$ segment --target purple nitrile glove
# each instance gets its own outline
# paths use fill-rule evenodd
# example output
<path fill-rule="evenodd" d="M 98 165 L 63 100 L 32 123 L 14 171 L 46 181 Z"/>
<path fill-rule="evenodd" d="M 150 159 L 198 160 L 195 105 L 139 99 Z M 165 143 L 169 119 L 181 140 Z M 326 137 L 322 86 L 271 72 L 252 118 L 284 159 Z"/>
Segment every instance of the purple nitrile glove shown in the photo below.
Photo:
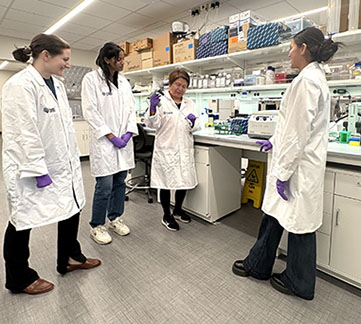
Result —
<path fill-rule="evenodd" d="M 37 187 L 40 188 L 42 188 L 47 186 L 51 184 L 52 182 L 51 178 L 50 177 L 47 173 L 46 175 L 40 176 L 36 176 Z"/>
<path fill-rule="evenodd" d="M 278 194 L 285 200 L 288 201 L 288 198 L 285 193 L 286 186 L 288 186 L 288 181 L 282 181 L 278 179 L 277 178 L 276 185 Z"/>
<path fill-rule="evenodd" d="M 128 143 L 133 134 L 131 132 L 127 132 L 121 136 L 121 139 L 124 140 L 126 144 Z"/>
<path fill-rule="evenodd" d="M 192 127 L 193 127 L 195 123 L 196 117 L 194 114 L 190 113 L 189 115 L 188 113 L 187 119 L 192 123 Z"/>
<path fill-rule="evenodd" d="M 120 149 L 126 146 L 127 143 L 121 138 L 115 136 L 110 139 L 109 139 L 111 143 L 115 146 Z"/>
<path fill-rule="evenodd" d="M 260 148 L 260 152 L 262 152 L 263 148 L 265 152 L 266 152 L 272 149 L 273 145 L 272 144 L 269 140 L 265 140 L 263 141 L 257 141 L 256 143 L 261 145 Z"/>
<path fill-rule="evenodd" d="M 150 99 L 150 112 L 153 116 L 156 112 L 156 108 L 157 106 L 160 102 L 160 95 L 156 93 L 152 95 Z"/>

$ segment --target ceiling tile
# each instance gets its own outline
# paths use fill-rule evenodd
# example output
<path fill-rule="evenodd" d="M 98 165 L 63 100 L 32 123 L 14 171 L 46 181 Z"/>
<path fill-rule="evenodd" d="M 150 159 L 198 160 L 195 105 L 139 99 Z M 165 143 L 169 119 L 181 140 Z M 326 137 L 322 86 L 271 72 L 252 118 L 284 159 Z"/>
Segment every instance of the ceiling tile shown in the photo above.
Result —
<path fill-rule="evenodd" d="M 183 1 L 175 0 L 162 0 L 162 2 L 164 2 L 180 8 L 184 10 L 187 9 L 191 9 L 196 7 L 200 5 L 205 3 L 207 1 L 201 0 L 181 0 Z M 241 0 L 234 0 L 239 2 Z"/>
<path fill-rule="evenodd" d="M 158 20 L 162 20 L 167 18 L 169 15 L 169 13 L 174 11 L 174 6 L 171 5 L 166 3 L 161 2 L 157 2 L 149 5 L 137 11 L 137 13 L 142 14 L 146 16 L 152 17 Z"/>
<path fill-rule="evenodd" d="M 68 9 L 72 9 L 76 7 L 76 6 L 82 2 L 84 1 L 82 0 L 60 0 L 62 1 L 56 0 L 40 0 L 40 2 L 42 2 L 50 4 L 56 5 L 67 8 Z"/>
<path fill-rule="evenodd" d="M 137 28 L 124 25 L 123 25 L 119 23 L 111 23 L 113 24 L 109 25 L 102 29 L 102 31 L 104 31 L 108 32 L 109 37 L 118 36 L 124 35 L 134 31 L 138 29 Z M 118 21 L 120 22 L 123 20 L 121 19 Z"/>
<path fill-rule="evenodd" d="M 75 42 L 71 44 L 71 47 L 76 49 L 89 50 L 93 50 L 94 46 L 94 45 L 89 44 L 82 42 Z"/>
<path fill-rule="evenodd" d="M 212 10 L 209 10 L 208 17 L 209 21 L 213 21 L 211 22 L 227 19 L 228 21 L 229 16 L 233 15 L 239 12 L 239 10 L 233 6 L 227 3 L 222 3 L 220 8 Z"/>
<path fill-rule="evenodd" d="M 285 17 L 293 15 L 299 13 L 293 7 L 288 4 L 284 2 L 279 2 L 281 3 L 274 4 L 261 9 L 258 9 L 257 12 L 258 13 L 264 17 L 269 21 Z"/>
<path fill-rule="evenodd" d="M 0 0 L 0 5 L 2 6 L 6 6 L 6 7 L 10 4 L 12 0 Z"/>
<path fill-rule="evenodd" d="M 85 35 L 87 35 L 93 33 L 97 31 L 97 29 L 95 28 L 79 25 L 75 23 L 69 22 L 68 21 L 65 25 L 61 26 L 62 27 L 58 30 L 69 32 L 74 32 L 78 34 Z M 76 21 L 75 19 L 74 21 Z"/>
<path fill-rule="evenodd" d="M 315 9 L 329 5 L 327 0 L 316 0 L 318 1 L 310 0 L 301 0 L 303 1 L 295 0 L 288 0 L 286 1 L 300 12 L 303 12 Z"/>
<path fill-rule="evenodd" d="M 69 10 L 66 8 L 46 3 L 38 1 L 39 0 L 29 0 L 25 1 L 19 0 L 15 0 L 12 5 L 12 8 L 25 11 L 58 19 L 66 14 Z"/>
<path fill-rule="evenodd" d="M 110 33 L 106 31 L 102 30 L 100 30 L 96 31 L 97 32 L 90 34 L 92 35 L 88 35 L 94 38 L 101 39 L 110 39 L 108 38 L 115 36 Z"/>
<path fill-rule="evenodd" d="M 117 20 L 131 13 L 131 11 L 118 7 L 103 2 L 99 2 L 98 1 L 91 3 L 89 6 L 84 9 L 83 13 L 92 15 L 98 17 L 113 21 Z"/>
<path fill-rule="evenodd" d="M 6 18 L 9 19 L 16 21 L 25 22 L 36 25 L 43 26 L 45 27 L 50 25 L 54 23 L 54 19 L 47 16 L 39 15 L 32 13 L 24 11 L 12 9 L 11 9 L 6 13 Z"/>
<path fill-rule="evenodd" d="M 37 33 L 28 32 L 23 30 L 20 31 L 7 28 L 3 27 L 5 26 L 0 25 L 0 35 L 4 35 L 5 36 L 29 40 L 29 44 L 30 42 L 30 41 Z M 15 42 L 15 45 L 19 47 L 26 45 L 26 44 L 19 43 Z"/>
<path fill-rule="evenodd" d="M 2 18 L 7 9 L 6 7 L 0 6 L 0 22 Z"/>
<path fill-rule="evenodd" d="M 133 13 L 128 16 L 123 18 L 122 20 L 122 24 L 128 25 L 131 26 L 135 26 L 140 28 L 144 28 L 145 26 L 149 25 L 158 21 L 158 19 L 156 19 L 135 13 Z"/>
<path fill-rule="evenodd" d="M 261 0 L 245 0 L 241 1 L 237 0 L 231 0 L 227 2 L 227 3 L 233 6 L 238 9 L 239 9 L 240 12 L 248 10 L 253 10 L 257 12 L 258 13 L 257 9 L 266 7 L 273 4 L 280 3 L 280 0 L 267 0 L 269 1 Z M 221 6 L 222 8 L 222 3 Z"/>
<path fill-rule="evenodd" d="M 70 43 L 72 43 L 79 40 L 83 38 L 84 37 L 80 34 L 73 33 L 59 30 L 59 31 L 56 32 L 56 35 L 62 38 L 66 41 Z"/>
<path fill-rule="evenodd" d="M 132 11 L 136 11 L 142 8 L 147 5 L 145 3 L 139 0 L 122 0 L 121 2 L 118 0 L 101 0 L 101 2 L 103 2 L 111 4 L 118 7 L 125 8 L 128 10 Z"/>
<path fill-rule="evenodd" d="M 85 43 L 93 46 L 99 46 L 110 40 L 108 38 L 106 39 L 102 39 L 91 37 L 86 37 L 84 38 L 79 40 L 75 43 Z"/>
<path fill-rule="evenodd" d="M 102 28 L 111 23 L 112 22 L 108 20 L 83 13 L 79 13 L 72 21 L 77 24 L 80 25 L 94 28 L 99 29 L 97 28 Z"/>
<path fill-rule="evenodd" d="M 186 10 L 184 11 L 183 11 L 176 15 L 166 18 L 165 19 L 166 22 L 170 23 L 174 21 L 182 21 L 187 17 L 191 17 L 190 11 Z"/>
<path fill-rule="evenodd" d="M 0 31 L 2 28 L 6 28 L 18 31 L 25 31 L 29 33 L 33 33 L 33 36 L 40 33 L 44 31 L 44 28 L 40 26 L 30 24 L 26 22 L 20 22 L 7 19 L 4 19 L 0 25 Z"/>

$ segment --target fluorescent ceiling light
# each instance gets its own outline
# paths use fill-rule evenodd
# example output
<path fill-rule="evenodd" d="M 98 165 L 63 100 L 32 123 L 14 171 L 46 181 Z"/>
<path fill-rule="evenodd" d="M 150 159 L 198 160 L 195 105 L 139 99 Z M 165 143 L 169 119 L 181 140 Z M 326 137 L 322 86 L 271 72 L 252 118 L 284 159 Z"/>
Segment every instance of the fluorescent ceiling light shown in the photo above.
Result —
<path fill-rule="evenodd" d="M 3 61 L 0 65 L 0 70 L 4 68 L 5 68 L 5 66 L 10 62 L 6 61 Z"/>
<path fill-rule="evenodd" d="M 317 13 L 322 12 L 328 10 L 328 6 L 327 6 L 319 8 L 294 15 L 282 18 L 273 21 L 275 22 L 279 22 L 288 20 L 295 19 L 299 18 L 303 16 L 308 16 Z"/>
<path fill-rule="evenodd" d="M 85 0 L 81 3 L 62 18 L 47 30 L 43 33 L 47 34 L 51 34 L 58 29 L 67 22 L 80 12 L 85 9 L 88 5 L 92 3 L 95 0 Z"/>

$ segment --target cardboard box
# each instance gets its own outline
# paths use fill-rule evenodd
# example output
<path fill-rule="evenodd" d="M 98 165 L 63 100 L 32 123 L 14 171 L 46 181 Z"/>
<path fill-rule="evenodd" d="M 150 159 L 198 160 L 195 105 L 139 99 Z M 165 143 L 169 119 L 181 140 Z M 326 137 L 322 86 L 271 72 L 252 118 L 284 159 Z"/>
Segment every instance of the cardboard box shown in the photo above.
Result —
<path fill-rule="evenodd" d="M 123 72 L 127 72 L 134 71 L 142 69 L 142 67 L 141 54 L 135 52 L 130 54 L 125 57 L 124 62 Z"/>
<path fill-rule="evenodd" d="M 256 24 L 260 24 L 265 22 L 264 18 L 261 17 L 261 16 L 250 10 L 242 12 L 239 15 L 239 20 L 241 21 L 249 19 L 252 19 Z"/>
<path fill-rule="evenodd" d="M 172 47 L 176 42 L 176 36 L 172 33 L 166 33 L 158 36 L 153 39 L 153 65 L 154 67 L 171 64 L 173 63 L 173 54 Z"/>
<path fill-rule="evenodd" d="M 234 14 L 236 15 L 229 16 L 229 24 L 231 24 L 239 21 L 240 20 L 239 18 L 239 14 Z"/>
<path fill-rule="evenodd" d="M 196 49 L 198 46 L 198 40 L 192 39 L 190 40 L 184 41 L 174 44 L 173 47 L 174 63 L 184 62 L 185 61 L 194 60 L 196 57 Z"/>
<path fill-rule="evenodd" d="M 308 27 L 312 27 L 313 26 L 311 21 L 305 17 L 300 17 L 300 18 L 289 21 L 286 21 L 285 24 L 291 29 L 291 33 L 294 35 L 306 28 Z"/>
<path fill-rule="evenodd" d="M 341 0 L 341 4 L 340 19 L 340 25 L 339 30 L 340 32 L 344 32 L 348 30 L 349 19 L 348 14 L 349 16 L 349 0 Z"/>
<path fill-rule="evenodd" d="M 135 42 L 130 42 L 129 45 L 129 53 L 128 54 L 134 53 L 135 51 L 135 47 L 134 49 Z"/>
<path fill-rule="evenodd" d="M 149 50 L 147 50 L 140 52 L 141 58 L 142 61 L 150 59 L 153 59 L 153 50 L 151 49 Z"/>
<path fill-rule="evenodd" d="M 153 67 L 153 58 L 148 58 L 150 59 L 142 60 L 142 69 L 148 69 Z"/>
<path fill-rule="evenodd" d="M 130 46 L 129 42 L 123 41 L 125 42 L 120 42 L 119 45 L 124 51 L 124 54 L 127 55 L 129 54 L 129 44 Z"/>
<path fill-rule="evenodd" d="M 152 39 L 148 38 L 146 38 L 144 39 L 135 41 L 134 44 L 134 48 L 136 51 L 140 51 L 150 49 L 154 46 L 153 45 Z"/>
<path fill-rule="evenodd" d="M 239 32 L 237 36 L 233 36 L 229 30 L 228 47 L 228 53 L 232 53 L 247 50 L 247 36 L 248 30 L 254 25 L 248 24 L 239 27 Z"/>

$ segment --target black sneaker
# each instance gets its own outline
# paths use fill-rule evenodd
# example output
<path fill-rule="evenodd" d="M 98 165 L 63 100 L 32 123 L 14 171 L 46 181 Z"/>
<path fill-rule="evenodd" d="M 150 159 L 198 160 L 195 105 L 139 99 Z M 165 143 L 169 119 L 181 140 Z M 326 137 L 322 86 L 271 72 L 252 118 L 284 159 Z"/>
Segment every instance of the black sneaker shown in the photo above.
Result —
<path fill-rule="evenodd" d="M 190 223 L 191 221 L 191 219 L 189 215 L 188 215 L 182 210 L 178 212 L 174 210 L 173 213 L 174 218 L 182 222 L 183 223 Z"/>
<path fill-rule="evenodd" d="M 168 230 L 173 231 L 177 231 L 179 230 L 179 226 L 177 222 L 175 220 L 173 216 L 168 216 L 164 215 L 162 221 L 162 223 Z"/>

